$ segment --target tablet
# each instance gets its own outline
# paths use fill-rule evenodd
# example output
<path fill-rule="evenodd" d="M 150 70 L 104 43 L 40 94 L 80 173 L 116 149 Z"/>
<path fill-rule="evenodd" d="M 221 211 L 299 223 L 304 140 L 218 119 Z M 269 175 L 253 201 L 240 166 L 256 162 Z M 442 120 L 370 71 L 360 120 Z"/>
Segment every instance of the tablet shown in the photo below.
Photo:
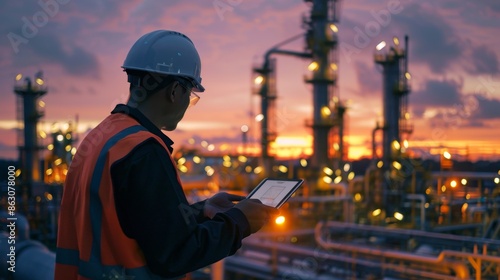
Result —
<path fill-rule="evenodd" d="M 267 178 L 262 181 L 259 184 L 247 197 L 253 199 L 259 199 L 262 203 L 276 208 L 280 208 L 292 195 L 303 183 L 303 179 L 277 179 Z"/>

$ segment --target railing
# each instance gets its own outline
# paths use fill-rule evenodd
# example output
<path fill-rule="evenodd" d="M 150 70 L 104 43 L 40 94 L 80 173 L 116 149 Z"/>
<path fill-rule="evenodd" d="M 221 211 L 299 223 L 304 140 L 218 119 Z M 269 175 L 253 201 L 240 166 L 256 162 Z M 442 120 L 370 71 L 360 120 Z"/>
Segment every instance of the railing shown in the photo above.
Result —
<path fill-rule="evenodd" d="M 315 228 L 295 230 L 284 232 L 260 232 L 244 240 L 244 245 L 235 256 L 228 258 L 224 262 L 226 273 L 251 276 L 260 279 L 348 279 L 373 277 L 377 278 L 390 277 L 394 279 L 499 279 L 500 273 L 500 257 L 496 255 L 500 250 L 500 240 L 436 233 L 424 231 L 372 226 L 338 222 L 317 223 Z M 398 240 L 405 246 L 415 240 L 427 245 L 418 248 L 397 248 Z M 283 242 L 283 240 L 295 240 L 290 242 Z"/>
<path fill-rule="evenodd" d="M 385 269 L 389 269 L 416 276 L 426 270 L 429 275 L 425 276 L 434 279 L 447 279 L 443 275 L 438 278 L 434 278 L 432 270 L 441 269 L 452 271 L 455 276 L 459 279 L 498 279 L 500 276 L 500 257 L 492 252 L 488 253 L 488 246 L 493 247 L 497 254 L 498 253 L 500 241 L 488 239 L 434 233 L 422 231 L 395 229 L 358 225 L 351 225 L 343 223 L 334 222 L 318 223 L 315 229 L 315 240 L 322 248 L 343 252 L 347 252 L 361 258 L 370 258 L 377 257 L 380 261 L 380 266 Z M 462 246 L 462 251 L 450 250 L 442 250 L 436 255 L 421 255 L 400 251 L 382 249 L 337 242 L 327 239 L 332 231 L 344 231 L 347 228 L 361 232 L 369 232 L 373 235 L 378 236 L 398 235 L 411 237 L 438 243 L 441 240 L 447 240 L 450 242 L 455 242 L 457 246 Z M 420 265 L 421 267 L 419 274 L 400 264 L 405 264 L 409 266 Z M 471 278 L 469 271 L 473 271 L 474 278 Z M 394 263 L 399 263 L 401 266 L 394 266 Z M 482 253 L 477 251 L 482 246 Z M 472 246 L 472 251 L 467 251 Z"/>

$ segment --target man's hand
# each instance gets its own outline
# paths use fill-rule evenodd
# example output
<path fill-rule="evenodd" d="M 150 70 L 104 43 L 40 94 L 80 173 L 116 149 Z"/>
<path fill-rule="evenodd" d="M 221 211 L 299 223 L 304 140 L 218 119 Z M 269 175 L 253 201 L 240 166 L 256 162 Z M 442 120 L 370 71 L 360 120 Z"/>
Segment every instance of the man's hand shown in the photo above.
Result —
<path fill-rule="evenodd" d="M 235 205 L 232 201 L 240 201 L 246 198 L 243 196 L 225 193 L 226 192 L 220 192 L 211 197 L 212 198 L 207 199 L 204 205 L 204 215 L 209 218 L 212 219 L 216 214 L 220 212 L 224 212 L 230 209 Z"/>
<path fill-rule="evenodd" d="M 245 199 L 234 206 L 242 211 L 246 217 L 249 223 L 251 233 L 254 233 L 261 229 L 263 225 L 269 222 L 269 220 L 279 214 L 279 210 L 273 207 L 262 204 L 261 200 L 255 199 Z"/>

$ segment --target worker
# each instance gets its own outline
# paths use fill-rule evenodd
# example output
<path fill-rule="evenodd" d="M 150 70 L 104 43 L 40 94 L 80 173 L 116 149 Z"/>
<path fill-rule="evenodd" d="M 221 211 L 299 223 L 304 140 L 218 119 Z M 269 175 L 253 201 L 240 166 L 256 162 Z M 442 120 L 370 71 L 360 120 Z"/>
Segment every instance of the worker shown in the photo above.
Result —
<path fill-rule="evenodd" d="M 173 141 L 160 130 L 173 131 L 189 107 L 193 106 L 200 96 L 194 92 L 203 92 L 200 57 L 192 41 L 182 33 L 165 30 L 158 30 L 143 35 L 131 48 L 122 67 L 127 74 L 130 90 L 127 104 L 120 104 L 97 126 L 82 141 L 70 166 L 65 183 L 60 211 L 56 258 L 55 280 L 85 279 L 176 279 L 233 254 L 241 247 L 242 239 L 257 231 L 274 216 L 278 214 L 276 209 L 265 205 L 259 201 L 221 192 L 204 201 L 189 205 L 185 196 L 175 163 L 172 158 Z"/>

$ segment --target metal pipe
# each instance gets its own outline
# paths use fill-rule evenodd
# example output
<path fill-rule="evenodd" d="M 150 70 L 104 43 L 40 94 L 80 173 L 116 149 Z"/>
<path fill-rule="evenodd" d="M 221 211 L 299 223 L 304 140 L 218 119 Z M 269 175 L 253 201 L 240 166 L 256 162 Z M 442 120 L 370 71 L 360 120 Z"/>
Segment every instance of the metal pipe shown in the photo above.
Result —
<path fill-rule="evenodd" d="M 290 202 L 328 202 L 343 201 L 349 200 L 353 199 L 349 196 L 310 196 L 308 197 L 293 197 L 288 200 Z"/>
<path fill-rule="evenodd" d="M 375 160 L 376 158 L 376 140 L 375 142 L 376 133 L 379 129 L 380 130 L 384 128 L 380 126 L 378 122 L 377 121 L 376 126 L 372 131 L 372 160 Z"/>
<path fill-rule="evenodd" d="M 406 274 L 409 274 L 428 279 L 446 280 L 457 279 L 457 276 L 449 276 L 429 271 L 424 271 L 400 266 L 393 264 L 385 263 L 336 254 L 332 254 L 328 252 L 318 250 L 318 248 L 314 249 L 264 240 L 256 238 L 247 238 L 244 242 L 243 252 L 252 252 L 252 250 L 264 249 L 267 250 L 273 249 L 287 257 L 286 265 L 294 262 L 291 259 L 300 257 L 301 260 L 307 259 L 316 263 L 323 263 L 319 261 L 327 260 L 369 267 L 379 270 L 391 270 Z M 268 269 L 266 263 L 273 261 L 268 258 L 260 260 L 265 262 L 261 265 Z M 226 263 L 229 265 L 233 264 L 233 257 L 231 257 L 226 259 Z M 241 265 L 248 265 L 248 260 L 240 262 L 236 261 Z M 459 276 L 467 272 L 464 271 L 459 271 Z M 288 271 L 286 275 L 291 277 L 292 272 Z M 300 266 L 300 271 L 302 274 L 304 266 Z M 269 254 L 262 254 L 262 256 L 269 256 Z M 467 279 L 465 274 L 463 279 Z M 253 254 L 254 256 L 258 256 L 258 254 Z M 318 277 L 318 273 L 314 276 Z"/>
<path fill-rule="evenodd" d="M 315 229 L 315 239 L 318 244 L 324 248 L 341 250 L 372 255 L 385 258 L 392 258 L 402 260 L 413 261 L 436 265 L 436 264 L 447 265 L 455 271 L 456 275 L 462 279 L 467 279 L 470 277 L 467 266 L 462 263 L 453 262 L 449 261 L 445 261 L 446 256 L 466 258 L 471 257 L 496 263 L 500 263 L 500 258 L 495 256 L 481 255 L 473 253 L 461 252 L 449 250 L 444 250 L 436 257 L 429 257 L 395 251 L 369 248 L 359 246 L 343 244 L 330 241 L 328 242 L 322 238 L 322 229 L 325 223 L 318 223 Z"/>
<path fill-rule="evenodd" d="M 420 200 L 420 228 L 421 230 L 425 230 L 425 195 L 421 194 L 409 194 L 405 197 L 409 198 L 407 199 Z"/>
<path fill-rule="evenodd" d="M 350 229 L 365 233 L 378 234 L 386 236 L 390 235 L 399 236 L 408 236 L 420 238 L 427 240 L 435 239 L 448 241 L 463 245 L 468 243 L 473 244 L 487 244 L 496 248 L 500 248 L 500 240 L 492 239 L 488 239 L 466 236 L 462 236 L 423 231 L 419 230 L 413 230 L 393 228 L 388 228 L 377 226 L 355 224 L 332 221 L 323 222 L 324 226 L 339 232 L 344 232 Z"/>

